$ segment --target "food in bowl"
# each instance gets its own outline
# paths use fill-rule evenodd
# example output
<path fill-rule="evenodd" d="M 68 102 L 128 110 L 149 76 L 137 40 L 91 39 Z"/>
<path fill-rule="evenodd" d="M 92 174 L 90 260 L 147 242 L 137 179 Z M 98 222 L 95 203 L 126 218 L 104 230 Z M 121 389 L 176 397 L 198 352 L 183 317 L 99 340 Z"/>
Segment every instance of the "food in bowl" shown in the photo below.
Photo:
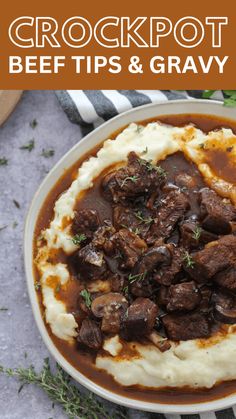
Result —
<path fill-rule="evenodd" d="M 42 313 L 54 342 L 63 355 L 80 371 L 105 387 L 130 396 L 148 399 L 154 394 L 155 400 L 161 400 L 170 389 L 181 395 L 190 391 L 198 397 L 201 389 L 212 389 L 212 398 L 218 383 L 231 382 L 230 392 L 235 389 L 236 369 L 235 360 L 236 344 L 236 191 L 235 187 L 236 137 L 229 125 L 234 129 L 233 123 L 206 116 L 185 116 L 161 117 L 156 121 L 131 124 L 81 160 L 60 179 L 49 195 L 39 215 L 35 233 L 35 281 L 42 304 Z"/>

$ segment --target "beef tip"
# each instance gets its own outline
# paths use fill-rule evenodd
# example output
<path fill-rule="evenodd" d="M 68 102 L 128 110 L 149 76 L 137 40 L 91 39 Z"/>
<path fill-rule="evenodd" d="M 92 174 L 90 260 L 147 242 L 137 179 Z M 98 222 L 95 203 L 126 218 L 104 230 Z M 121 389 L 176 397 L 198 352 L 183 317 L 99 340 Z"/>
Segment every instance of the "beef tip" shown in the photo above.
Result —
<path fill-rule="evenodd" d="M 210 329 L 208 321 L 204 315 L 197 312 L 181 314 L 169 314 L 163 317 L 162 320 L 166 333 L 169 339 L 174 341 L 194 339 L 201 338 L 207 338 L 210 334 Z"/>
<path fill-rule="evenodd" d="M 124 277 L 118 274 L 114 274 L 109 278 L 111 285 L 111 290 L 114 292 L 121 292 L 123 290 L 124 284 Z"/>
<path fill-rule="evenodd" d="M 144 238 L 151 225 L 151 217 L 149 211 L 145 210 L 145 214 L 140 215 L 140 211 L 136 210 L 133 208 L 125 207 L 117 204 L 113 211 L 113 219 L 114 225 L 116 229 L 126 228 Z"/>
<path fill-rule="evenodd" d="M 83 209 L 85 210 L 80 210 L 75 212 L 75 216 L 72 225 L 72 231 L 75 235 L 78 234 L 83 234 L 85 235 L 87 240 L 88 240 L 92 239 L 93 235 L 93 234 L 97 229 L 99 225 L 99 220 L 98 215 L 96 210 L 88 209 Z"/>
<path fill-rule="evenodd" d="M 116 203 L 123 202 L 127 199 L 134 198 L 140 195 L 146 194 L 146 195 L 150 194 L 159 187 L 163 180 L 162 173 L 154 166 L 149 162 L 140 158 L 132 151 L 128 156 L 128 162 L 127 166 L 118 170 L 112 172 L 105 176 L 103 180 L 103 186 L 104 194 L 107 199 Z"/>
<path fill-rule="evenodd" d="M 147 246 L 144 240 L 143 240 L 137 235 L 133 233 L 126 229 L 121 229 L 117 233 L 113 235 L 111 239 L 114 246 L 121 254 L 123 258 L 122 265 L 121 263 L 121 268 L 128 269 L 132 269 L 138 260 L 142 253 L 146 250 Z"/>
<path fill-rule="evenodd" d="M 232 235 L 228 235 L 220 238 L 219 240 L 209 243 L 204 249 L 197 252 L 191 253 L 190 258 L 185 260 L 184 267 L 191 277 L 198 282 L 205 282 L 211 278 L 219 272 L 226 269 L 230 266 L 236 263 L 236 236 Z"/>
<path fill-rule="evenodd" d="M 105 261 L 103 252 L 99 251 L 90 243 L 78 251 L 74 256 L 74 262 L 76 271 L 81 278 L 86 279 L 97 279 L 102 277 L 105 273 L 107 269 L 107 266 Z"/>
<path fill-rule="evenodd" d="M 158 308 L 157 305 L 147 298 L 137 298 L 129 307 L 123 319 L 123 333 L 126 339 L 130 339 L 135 338 L 142 337 L 149 334 L 152 330 L 155 324 L 156 317 L 158 312 Z"/>
<path fill-rule="evenodd" d="M 128 303 L 124 296 L 118 293 L 108 293 L 100 296 L 94 299 L 91 306 L 91 309 L 95 317 L 102 318 L 102 323 L 101 330 L 105 333 L 119 333 L 120 327 L 121 319 L 128 307 Z"/>
<path fill-rule="evenodd" d="M 156 241 L 160 237 L 164 238 L 168 238 L 170 236 L 176 225 L 183 217 L 185 213 L 189 207 L 189 202 L 187 196 L 183 193 L 177 190 L 173 190 L 165 198 L 161 200 L 159 207 L 157 209 L 157 215 L 154 222 L 151 226 L 148 236 L 147 242 L 152 243 Z"/>
<path fill-rule="evenodd" d="M 236 265 L 229 267 L 223 271 L 218 272 L 213 278 L 213 280 L 216 284 L 225 289 L 231 292 L 236 293 Z"/>
<path fill-rule="evenodd" d="M 166 308 L 168 312 L 177 311 L 190 311 L 194 309 L 199 305 L 201 298 L 200 293 L 193 280 L 192 282 L 188 282 L 172 285 L 169 287 L 168 296 L 168 302 Z"/>
<path fill-rule="evenodd" d="M 218 239 L 217 235 L 208 231 L 204 230 L 196 220 L 189 219 L 182 222 L 180 226 L 181 242 L 182 246 L 189 249 L 195 249 L 212 241 L 214 241 Z"/>
<path fill-rule="evenodd" d="M 101 331 L 97 323 L 93 320 L 87 318 L 83 320 L 77 339 L 78 342 L 88 347 L 89 348 L 96 350 L 100 349 L 102 346 L 102 336 Z"/>
<path fill-rule="evenodd" d="M 94 234 L 93 240 L 93 244 L 97 249 L 102 250 L 108 255 L 112 254 L 114 250 L 113 244 L 111 241 L 111 236 L 115 233 L 115 229 L 109 220 L 105 220 L 103 226 L 99 227 L 95 233 Z"/>
<path fill-rule="evenodd" d="M 164 265 L 160 267 L 154 275 L 154 278 L 159 284 L 167 286 L 171 285 L 171 283 L 175 281 L 176 276 L 180 273 L 182 269 L 183 259 L 183 250 L 182 248 L 178 248 L 171 244 L 167 244 L 169 251 L 170 249 L 171 257 L 171 261 L 169 265 L 167 266 Z"/>
<path fill-rule="evenodd" d="M 157 297 L 157 301 L 159 306 L 163 308 L 165 308 L 169 301 L 168 296 L 169 291 L 169 287 L 168 287 L 161 285 L 160 289 L 158 290 Z"/>
<path fill-rule="evenodd" d="M 231 232 L 231 227 L 230 222 L 236 220 L 236 209 L 231 203 L 227 203 L 214 191 L 208 188 L 205 188 L 200 191 L 200 207 L 202 223 L 203 227 L 207 230 L 211 231 L 216 234 L 227 234 Z"/>
<path fill-rule="evenodd" d="M 133 274 L 134 278 L 138 277 L 131 285 L 130 289 L 132 294 L 138 297 L 147 297 L 151 295 L 153 291 L 152 281 L 150 281 L 152 274 L 159 266 L 163 266 L 170 265 L 172 257 L 167 245 L 163 245 L 150 248 L 144 253 L 136 264 L 133 270 Z"/>

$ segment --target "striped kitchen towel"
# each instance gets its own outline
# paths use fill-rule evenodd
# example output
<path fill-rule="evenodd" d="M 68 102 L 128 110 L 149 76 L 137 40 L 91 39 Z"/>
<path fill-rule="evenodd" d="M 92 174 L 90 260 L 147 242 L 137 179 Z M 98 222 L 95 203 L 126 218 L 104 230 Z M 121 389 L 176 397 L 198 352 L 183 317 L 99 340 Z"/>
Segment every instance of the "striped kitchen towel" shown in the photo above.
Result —
<path fill-rule="evenodd" d="M 159 90 L 69 90 L 65 91 L 55 91 L 61 105 L 71 122 L 79 124 L 85 134 L 104 122 L 117 115 L 125 111 L 145 104 L 154 103 L 161 101 L 181 99 L 197 99 L 202 98 L 202 94 L 203 90 L 189 90 L 185 91 Z M 130 418 L 133 419 L 236 419 L 236 405 L 231 408 L 225 409 L 221 411 L 187 415 L 181 415 L 154 413 L 150 413 L 130 411 Z M 210 98 L 221 101 L 225 98 L 221 90 L 215 92 Z"/>
<path fill-rule="evenodd" d="M 146 104 L 169 100 L 184 99 L 197 99 L 202 98 L 202 90 L 173 91 L 171 90 L 112 90 L 65 90 L 63 91 L 56 91 L 56 94 L 63 108 L 71 122 L 79 124 L 83 127 L 83 131 L 84 133 L 88 132 L 109 119 L 127 110 Z M 223 101 L 224 97 L 222 91 L 216 91 L 210 98 Z"/>

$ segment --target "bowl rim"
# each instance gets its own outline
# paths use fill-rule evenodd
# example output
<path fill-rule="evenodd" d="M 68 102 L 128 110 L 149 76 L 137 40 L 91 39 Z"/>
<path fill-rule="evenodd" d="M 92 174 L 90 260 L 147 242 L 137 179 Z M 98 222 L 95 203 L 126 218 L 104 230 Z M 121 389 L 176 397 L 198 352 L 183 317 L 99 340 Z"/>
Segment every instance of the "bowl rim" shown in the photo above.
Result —
<path fill-rule="evenodd" d="M 185 414 L 206 412 L 212 410 L 217 411 L 231 406 L 236 403 L 236 393 L 225 396 L 218 399 L 202 402 L 190 404 L 174 404 L 146 402 L 141 400 L 126 397 L 107 389 L 95 383 L 73 367 L 59 351 L 53 342 L 47 330 L 41 315 L 37 294 L 34 286 L 32 242 L 33 238 L 35 225 L 42 205 L 46 198 L 55 181 L 50 180 L 57 171 L 61 172 L 59 176 L 62 176 L 64 170 L 63 165 L 64 161 L 72 156 L 74 151 L 81 148 L 92 139 L 96 137 L 98 133 L 103 133 L 107 127 L 112 126 L 117 122 L 121 129 L 128 124 L 122 122 L 128 117 L 134 114 L 134 121 L 142 121 L 142 117 L 135 118 L 135 115 L 142 114 L 143 111 L 156 109 L 156 118 L 161 115 L 171 115 L 178 114 L 178 112 L 172 112 L 158 113 L 158 107 L 164 107 L 168 109 L 172 105 L 186 105 L 198 108 L 202 106 L 217 109 L 216 114 L 212 113 L 212 110 L 205 112 L 206 109 L 199 111 L 192 110 L 191 112 L 179 112 L 179 114 L 202 114 L 225 117 L 236 120 L 236 110 L 229 112 L 230 115 L 221 115 L 227 113 L 222 102 L 212 100 L 188 99 L 179 100 L 161 101 L 134 108 L 120 114 L 104 123 L 82 138 L 65 154 L 61 158 L 53 167 L 39 186 L 31 202 L 26 218 L 24 232 L 24 263 L 29 297 L 35 321 L 43 341 L 50 353 L 59 365 L 76 381 L 88 389 L 88 390 L 109 401 L 129 408 L 153 412 L 180 414 Z M 106 140 L 107 135 L 96 144 Z M 48 191 L 47 186 L 50 182 L 52 185 Z M 110 134 L 116 131 L 111 129 Z M 73 166 L 73 161 L 68 167 Z M 143 120 L 147 120 L 146 116 Z M 84 152 L 80 155 L 83 156 Z"/>

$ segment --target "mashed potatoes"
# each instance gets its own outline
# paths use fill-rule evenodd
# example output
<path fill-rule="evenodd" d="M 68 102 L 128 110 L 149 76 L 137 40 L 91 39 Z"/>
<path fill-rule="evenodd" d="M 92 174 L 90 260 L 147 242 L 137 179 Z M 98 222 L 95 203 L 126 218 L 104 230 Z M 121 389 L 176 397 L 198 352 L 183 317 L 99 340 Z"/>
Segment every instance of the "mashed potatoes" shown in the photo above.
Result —
<path fill-rule="evenodd" d="M 74 216 L 73 208 L 81 192 L 93 186 L 93 180 L 105 169 L 114 164 L 126 164 L 128 152 L 134 151 L 144 159 L 151 160 L 155 163 L 178 151 L 182 151 L 187 157 L 196 163 L 206 182 L 221 195 L 230 198 L 236 204 L 236 189 L 230 179 L 223 179 L 212 169 L 205 152 L 217 149 L 228 150 L 236 144 L 236 138 L 230 129 L 224 129 L 206 134 L 190 125 L 185 127 L 177 127 L 167 126 L 157 123 L 150 123 L 144 127 L 133 123 L 129 126 L 113 140 L 106 140 L 96 156 L 84 162 L 78 171 L 77 177 L 66 192 L 55 203 L 55 215 L 50 225 L 43 233 L 46 245 L 40 248 L 36 260 L 37 266 L 40 273 L 43 301 L 45 308 L 45 317 L 53 332 L 59 338 L 70 341 L 77 336 L 76 330 L 78 326 L 72 314 L 67 313 L 65 304 L 57 299 L 50 281 L 52 277 L 65 289 L 70 280 L 69 270 L 66 264 L 60 264 L 54 265 L 48 262 L 48 256 L 53 249 L 62 249 L 68 256 L 78 248 L 71 240 L 70 226 Z M 107 356 L 97 356 L 96 366 L 105 370 L 114 376 L 117 381 L 123 385 L 131 385 L 138 384 L 149 387 L 178 386 L 189 385 L 193 387 L 210 387 L 220 380 L 228 380 L 236 377 L 236 355 L 236 335 L 231 327 L 223 340 L 202 348 L 197 340 L 177 343 L 172 343 L 171 349 L 165 352 L 161 352 L 153 345 L 144 346 L 135 343 L 136 355 L 132 358 L 126 359 L 119 356 L 123 346 L 117 335 L 112 341 L 105 341 L 104 346 Z M 232 166 L 236 167 L 236 149 L 230 156 Z"/>

